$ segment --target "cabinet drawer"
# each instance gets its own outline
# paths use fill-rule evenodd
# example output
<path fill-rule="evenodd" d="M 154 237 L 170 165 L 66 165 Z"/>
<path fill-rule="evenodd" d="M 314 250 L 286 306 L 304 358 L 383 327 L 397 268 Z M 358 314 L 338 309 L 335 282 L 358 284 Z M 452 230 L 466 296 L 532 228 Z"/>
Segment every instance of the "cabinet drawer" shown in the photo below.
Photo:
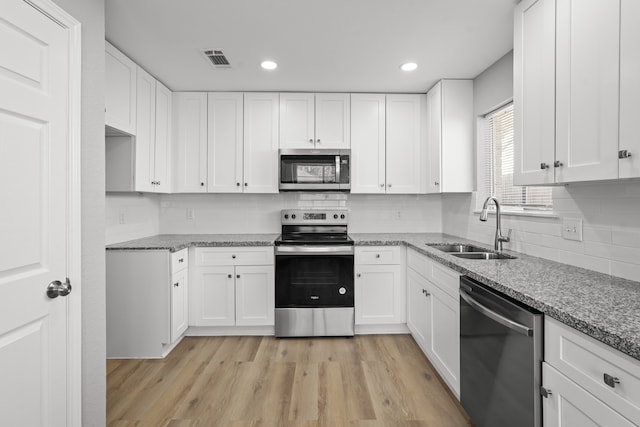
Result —
<path fill-rule="evenodd" d="M 273 246 L 266 246 L 264 247 L 235 247 L 213 248 L 196 248 L 195 252 L 196 260 L 195 262 L 197 266 L 236 265 L 272 265 L 274 262 Z"/>
<path fill-rule="evenodd" d="M 400 264 L 401 254 L 401 248 L 397 246 L 373 246 L 369 247 L 355 247 L 355 263 L 364 265 L 377 264 L 381 265 Z"/>
<path fill-rule="evenodd" d="M 172 275 L 188 267 L 188 247 L 179 251 L 175 252 L 171 254 L 171 269 Z"/>
<path fill-rule="evenodd" d="M 442 265 L 436 261 L 432 260 L 426 256 L 421 254 L 414 250 L 409 249 L 407 253 L 407 265 L 454 298 L 458 299 L 459 291 L 459 285 L 460 273 Z"/>
<path fill-rule="evenodd" d="M 640 362 L 594 339 L 551 318 L 545 318 L 545 361 L 554 367 L 598 398 L 640 426 Z M 613 383 L 614 388 L 605 383 L 605 374 L 617 379 L 618 383 Z"/>

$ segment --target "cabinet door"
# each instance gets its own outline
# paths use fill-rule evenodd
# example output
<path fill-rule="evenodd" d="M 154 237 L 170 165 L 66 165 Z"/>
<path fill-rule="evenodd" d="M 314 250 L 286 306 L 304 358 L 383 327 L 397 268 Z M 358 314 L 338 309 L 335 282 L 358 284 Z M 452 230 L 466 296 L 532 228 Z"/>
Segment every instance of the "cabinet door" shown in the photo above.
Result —
<path fill-rule="evenodd" d="M 543 387 L 552 393 L 546 398 L 542 398 L 543 414 L 543 426 L 548 427 L 572 427 L 576 426 L 585 427 L 593 426 L 622 427 L 630 427 L 636 425 L 599 400 L 546 363 L 542 364 Z"/>
<path fill-rule="evenodd" d="M 170 145 L 172 126 L 172 93 L 168 88 L 158 81 L 156 81 L 155 132 L 154 169 L 155 191 L 160 192 L 167 193 L 171 191 L 169 168 L 169 161 Z"/>
<path fill-rule="evenodd" d="M 317 93 L 315 97 L 315 148 L 340 149 L 349 149 L 351 145 L 350 140 L 351 133 L 350 128 L 350 94 L 346 93 Z"/>
<path fill-rule="evenodd" d="M 243 144 L 243 94 L 227 92 L 208 93 L 208 192 L 221 193 L 235 193 L 242 192 Z"/>
<path fill-rule="evenodd" d="M 136 191 L 149 192 L 155 191 L 154 165 L 155 159 L 155 130 L 156 124 L 155 120 L 156 106 L 156 79 L 138 67 L 137 76 L 137 119 L 135 143 L 136 149 L 136 153 L 135 162 L 136 166 L 135 173 L 135 187 Z"/>
<path fill-rule="evenodd" d="M 620 0 L 602 1 L 585 1 L 557 0 L 556 79 L 556 162 L 563 164 L 556 169 L 556 182 L 565 182 L 613 179 L 618 178 L 618 143 L 620 15 Z"/>
<path fill-rule="evenodd" d="M 357 265 L 356 269 L 355 290 L 355 324 L 393 324 L 402 323 L 402 289 L 400 265 Z"/>
<path fill-rule="evenodd" d="M 444 193 L 465 192 L 473 192 L 473 173 L 474 169 L 473 140 L 473 80 L 442 80 L 441 95 L 442 116 L 440 148 L 440 181 L 433 181 L 439 183 L 440 192 Z"/>
<path fill-rule="evenodd" d="M 351 94 L 351 193 L 384 194 L 386 188 L 385 165 L 386 158 L 385 149 L 386 132 L 385 95 L 371 94 Z"/>
<path fill-rule="evenodd" d="M 431 341 L 428 311 L 426 292 L 426 280 L 419 274 L 410 268 L 407 271 L 407 324 L 414 339 L 425 352 L 427 348 L 427 343 Z"/>
<path fill-rule="evenodd" d="M 183 269 L 172 275 L 171 288 L 171 342 L 175 342 L 186 330 L 188 326 L 188 269 Z"/>
<path fill-rule="evenodd" d="M 174 108 L 174 137 L 175 157 L 176 161 L 174 178 L 176 191 L 184 193 L 207 192 L 207 93 L 195 93 L 187 92 L 173 94 Z"/>
<path fill-rule="evenodd" d="M 314 94 L 310 93 L 280 93 L 280 136 L 279 147 L 287 149 L 292 148 L 314 148 L 315 121 L 314 114 Z"/>
<path fill-rule="evenodd" d="M 636 23 L 640 22 L 640 2 L 633 0 L 622 0 L 621 9 L 620 80 L 620 131 L 619 150 L 626 150 L 634 155 L 627 157 L 619 158 L 619 178 L 629 178 L 640 177 L 640 133 L 640 78 L 640 49 L 640 26 Z"/>
<path fill-rule="evenodd" d="M 426 176 L 425 172 L 426 156 L 426 150 L 422 133 L 422 102 L 426 103 L 426 95 L 411 95 L 387 95 L 386 102 L 386 171 L 387 193 L 400 194 L 417 194 L 426 190 Z"/>
<path fill-rule="evenodd" d="M 235 272 L 233 266 L 222 266 L 218 267 L 197 267 L 194 272 L 192 284 L 189 295 L 189 314 L 190 324 L 196 326 L 230 326 L 235 324 Z"/>
<path fill-rule="evenodd" d="M 524 0 L 516 5 L 514 21 L 515 36 L 514 47 L 514 184 L 519 185 L 546 184 L 554 183 L 555 137 L 555 44 L 556 0 Z"/>
<path fill-rule="evenodd" d="M 442 180 L 441 173 L 441 154 L 442 132 L 442 82 L 438 82 L 427 94 L 427 135 L 428 157 L 428 170 L 427 193 L 440 193 Z"/>
<path fill-rule="evenodd" d="M 241 326 L 270 325 L 274 325 L 275 290 L 274 285 L 274 266 L 238 266 L 235 268 L 236 278 L 236 325 Z"/>
<path fill-rule="evenodd" d="M 428 297 L 431 301 L 429 314 L 431 327 L 430 356 L 432 362 L 441 375 L 458 396 L 460 392 L 460 383 L 459 379 L 460 365 L 460 318 L 459 301 L 441 290 L 436 286 L 429 283 L 427 287 Z"/>
<path fill-rule="evenodd" d="M 278 193 L 278 161 L 278 147 L 279 93 L 244 93 L 244 193 Z"/>
<path fill-rule="evenodd" d="M 120 131 L 133 135 L 136 135 L 136 76 L 137 68 L 136 64 L 109 43 L 105 41 L 105 124 Z"/>

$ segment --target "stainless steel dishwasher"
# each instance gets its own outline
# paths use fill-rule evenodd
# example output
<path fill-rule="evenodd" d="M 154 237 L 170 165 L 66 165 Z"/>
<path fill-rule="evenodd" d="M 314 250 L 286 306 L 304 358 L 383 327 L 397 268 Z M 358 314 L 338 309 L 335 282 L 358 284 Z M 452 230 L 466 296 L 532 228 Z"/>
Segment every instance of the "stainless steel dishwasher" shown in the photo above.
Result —
<path fill-rule="evenodd" d="M 540 390 L 541 380 L 541 365 L 543 358 L 543 318 L 541 313 L 491 289 L 466 276 L 462 276 L 460 284 L 460 379 L 461 383 L 460 394 L 461 403 L 477 427 L 499 427 L 504 426 L 541 427 L 542 415 Z"/>

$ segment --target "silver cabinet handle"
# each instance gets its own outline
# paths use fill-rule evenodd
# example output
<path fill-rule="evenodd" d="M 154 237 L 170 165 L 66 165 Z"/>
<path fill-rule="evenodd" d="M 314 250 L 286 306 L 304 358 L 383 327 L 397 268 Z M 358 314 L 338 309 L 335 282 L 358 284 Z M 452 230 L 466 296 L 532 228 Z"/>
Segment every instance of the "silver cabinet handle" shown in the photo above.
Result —
<path fill-rule="evenodd" d="M 422 293 L 426 296 L 424 297 L 427 297 L 431 295 L 426 289 L 422 289 Z"/>
<path fill-rule="evenodd" d="M 175 287 L 179 287 L 179 282 L 177 282 L 172 285 Z"/>
<path fill-rule="evenodd" d="M 68 295 L 72 291 L 72 287 L 68 278 L 67 277 L 64 283 L 58 280 L 53 281 L 47 286 L 46 291 L 48 298 L 53 299 L 59 296 L 63 297 Z"/>
<path fill-rule="evenodd" d="M 247 181 L 246 183 L 245 181 L 244 186 L 247 187 L 248 185 Z"/>
<path fill-rule="evenodd" d="M 435 181 L 434 184 L 435 186 L 439 186 L 439 182 Z"/>
<path fill-rule="evenodd" d="M 360 272 L 359 274 L 358 272 L 357 277 L 360 278 L 361 276 Z"/>
<path fill-rule="evenodd" d="M 238 183 L 237 181 L 236 186 L 239 187 L 240 185 L 239 181 Z"/>
<path fill-rule="evenodd" d="M 183 263 L 184 262 L 184 258 L 180 258 L 178 261 L 179 263 Z"/>
<path fill-rule="evenodd" d="M 545 388 L 541 386 L 540 388 L 540 392 L 541 396 L 545 398 L 549 398 L 552 394 L 552 391 L 549 389 Z"/>
<path fill-rule="evenodd" d="M 384 188 L 384 184 L 380 184 L 380 187 L 383 188 Z"/>
<path fill-rule="evenodd" d="M 234 254 L 232 254 L 232 259 L 235 259 L 236 257 L 236 255 Z"/>
<path fill-rule="evenodd" d="M 630 157 L 631 157 L 631 152 L 630 152 L 627 150 L 620 150 L 618 154 L 618 158 L 620 159 L 624 159 Z"/>
<path fill-rule="evenodd" d="M 236 278 L 238 278 L 239 280 L 240 276 L 239 273 L 238 275 L 237 273 Z"/>
<path fill-rule="evenodd" d="M 555 168 L 563 166 L 563 163 L 561 161 L 557 160 L 554 163 L 554 167 L 557 167 Z"/>
<path fill-rule="evenodd" d="M 232 274 L 228 274 L 228 278 L 232 278 Z"/>
<path fill-rule="evenodd" d="M 459 292 L 462 299 L 466 302 L 473 308 L 482 314 L 500 324 L 520 334 L 527 336 L 533 336 L 533 330 L 526 326 L 511 320 L 491 310 L 478 302 L 469 295 L 461 288 Z"/>
<path fill-rule="evenodd" d="M 310 140 L 309 138 L 309 143 L 313 143 L 314 142 L 312 138 Z"/>
<path fill-rule="evenodd" d="M 316 142 L 319 143 L 321 142 L 320 139 L 317 139 Z"/>
<path fill-rule="evenodd" d="M 548 169 L 549 167 L 549 165 L 548 164 L 543 162 L 544 163 L 540 163 L 540 169 L 545 170 L 543 169 Z"/>
<path fill-rule="evenodd" d="M 380 254 L 376 254 L 376 258 L 380 258 Z"/>
<path fill-rule="evenodd" d="M 603 381 L 609 386 L 613 388 L 615 388 L 616 384 L 620 384 L 620 382 L 619 378 L 615 377 L 612 376 L 606 373 L 604 373 L 603 377 Z"/>
<path fill-rule="evenodd" d="M 392 187 L 392 184 L 390 183 L 389 182 L 388 187 Z"/>

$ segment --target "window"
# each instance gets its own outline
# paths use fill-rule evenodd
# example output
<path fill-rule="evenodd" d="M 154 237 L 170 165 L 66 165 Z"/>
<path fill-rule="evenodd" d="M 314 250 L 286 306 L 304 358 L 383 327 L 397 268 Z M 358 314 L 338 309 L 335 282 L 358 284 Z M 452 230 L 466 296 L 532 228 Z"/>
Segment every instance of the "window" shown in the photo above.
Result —
<path fill-rule="evenodd" d="M 488 196 L 493 195 L 498 199 L 505 210 L 520 211 L 550 210 L 552 206 L 552 187 L 529 187 L 513 185 L 514 151 L 513 103 L 511 103 L 488 114 L 480 119 L 478 128 L 480 145 L 478 152 L 479 156 L 478 203 L 482 203 Z"/>

